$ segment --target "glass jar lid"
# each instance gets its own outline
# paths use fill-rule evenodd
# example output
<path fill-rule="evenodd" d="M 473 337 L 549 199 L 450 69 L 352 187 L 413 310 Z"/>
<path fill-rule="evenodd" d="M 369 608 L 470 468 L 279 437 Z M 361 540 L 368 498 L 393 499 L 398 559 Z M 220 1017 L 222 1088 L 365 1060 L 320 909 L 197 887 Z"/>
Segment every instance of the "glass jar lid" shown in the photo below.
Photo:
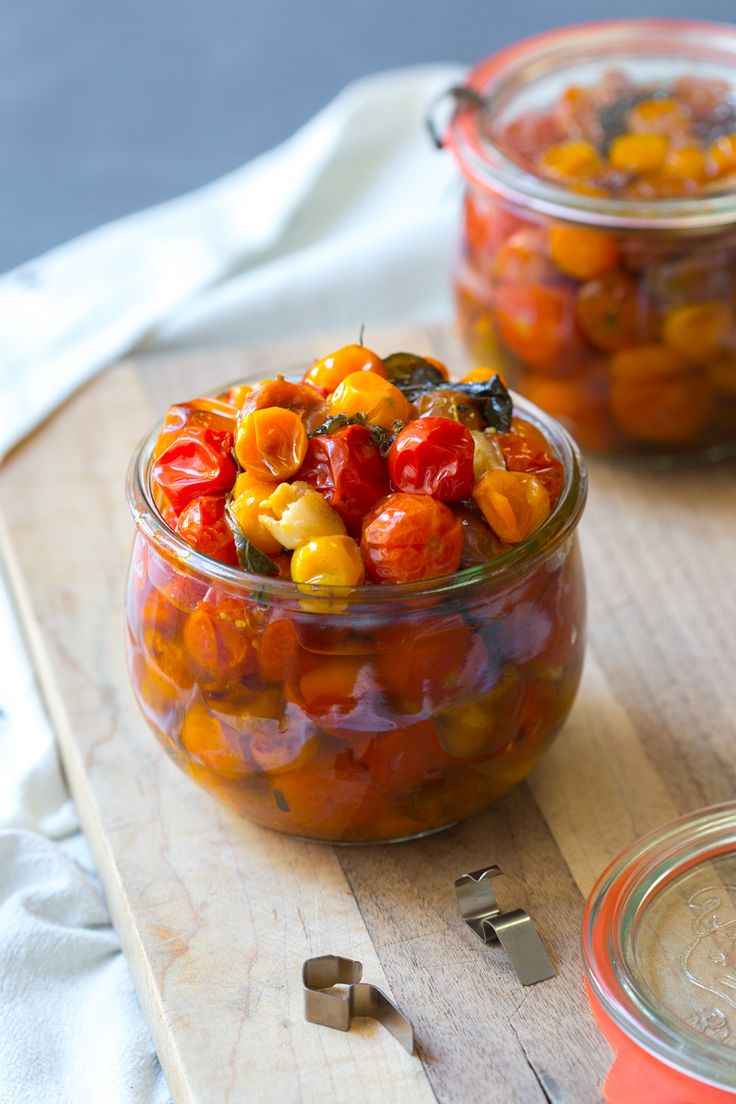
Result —
<path fill-rule="evenodd" d="M 736 1090 L 736 801 L 703 809 L 662 826 L 633 844 L 603 873 L 588 899 L 583 922 L 584 960 L 593 999 L 605 1015 L 636 1044 L 653 1057 L 689 1077 L 720 1089 Z"/>
<path fill-rule="evenodd" d="M 544 176 L 514 149 L 508 135 L 515 122 L 526 116 L 540 119 L 539 150 L 544 146 L 544 118 L 568 89 L 585 91 L 610 81 L 610 98 L 599 114 L 613 134 L 623 126 L 615 112 L 646 89 L 646 98 L 662 99 L 682 81 L 707 82 L 723 91 L 723 100 L 717 105 L 710 131 L 700 136 L 705 144 L 720 134 L 736 145 L 736 27 L 695 21 L 642 19 L 614 21 L 575 26 L 532 37 L 492 55 L 472 69 L 464 88 L 457 90 L 457 104 L 443 141 L 453 152 L 466 179 L 513 203 L 553 217 L 610 227 L 701 232 L 711 227 L 736 226 L 736 194 L 733 175 L 714 181 L 696 195 L 629 195 L 613 189 L 578 186 Z M 532 149 L 536 140 L 533 121 L 526 139 Z M 605 132 L 600 139 L 601 148 L 609 148 Z M 617 89 L 617 81 L 630 86 Z"/>

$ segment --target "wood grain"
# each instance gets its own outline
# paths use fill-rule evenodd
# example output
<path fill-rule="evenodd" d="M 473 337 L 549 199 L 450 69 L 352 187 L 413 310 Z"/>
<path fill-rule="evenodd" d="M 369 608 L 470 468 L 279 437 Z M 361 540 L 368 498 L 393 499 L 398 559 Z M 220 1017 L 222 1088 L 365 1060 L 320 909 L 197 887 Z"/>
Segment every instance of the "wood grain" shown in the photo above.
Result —
<path fill-rule="evenodd" d="M 119 364 L 89 385 L 11 456 L 0 472 L 0 500 L 28 597 L 28 626 L 68 773 L 169 1083 L 177 1101 L 416 1101 L 592 1104 L 611 1056 L 587 1012 L 582 987 L 579 928 L 584 897 L 607 862 L 638 834 L 669 816 L 734 794 L 736 566 L 736 467 L 728 464 L 680 473 L 636 471 L 599 462 L 591 465 L 591 499 L 581 527 L 590 594 L 590 649 L 579 700 L 563 733 L 526 785 L 481 815 L 444 835 L 397 846 L 349 849 L 299 843 L 241 822 L 198 790 L 163 756 L 133 705 L 122 658 L 122 591 L 132 530 L 123 501 L 123 475 L 134 443 L 171 402 L 247 375 L 260 375 L 304 361 L 341 339 L 260 349 L 148 357 Z M 329 951 L 361 959 L 366 977 L 390 991 L 416 1026 L 420 1057 L 409 1058 L 377 1025 L 361 1024 L 345 1035 L 302 1022 L 300 968 L 303 957 Z M 491 861 L 508 873 L 497 887 L 502 905 L 526 907 L 534 915 L 560 971 L 556 979 L 524 991 L 497 948 L 485 948 L 460 921 L 454 898 L 454 877 Z M 458 362 L 455 339 L 444 329 L 375 336 L 378 349 L 417 348 Z"/>

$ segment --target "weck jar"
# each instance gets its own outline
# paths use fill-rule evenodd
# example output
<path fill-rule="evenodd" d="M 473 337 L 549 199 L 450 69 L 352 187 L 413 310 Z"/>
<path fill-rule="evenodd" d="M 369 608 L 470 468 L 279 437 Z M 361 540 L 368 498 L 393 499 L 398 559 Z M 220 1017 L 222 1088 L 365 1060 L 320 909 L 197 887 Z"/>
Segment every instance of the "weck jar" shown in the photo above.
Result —
<path fill-rule="evenodd" d="M 535 36 L 498 52 L 474 67 L 464 86 L 452 90 L 455 112 L 438 140 L 452 151 L 466 183 L 454 283 L 460 329 L 476 365 L 496 365 L 514 388 L 563 422 L 586 451 L 634 457 L 661 465 L 736 453 L 736 28 L 693 21 L 626 20 L 571 27 Z"/>

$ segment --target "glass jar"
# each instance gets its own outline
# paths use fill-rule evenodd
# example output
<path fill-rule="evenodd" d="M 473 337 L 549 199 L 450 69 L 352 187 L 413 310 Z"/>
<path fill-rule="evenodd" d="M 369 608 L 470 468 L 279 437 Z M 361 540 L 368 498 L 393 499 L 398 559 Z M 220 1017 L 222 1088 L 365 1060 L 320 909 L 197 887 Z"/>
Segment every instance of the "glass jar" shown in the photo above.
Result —
<path fill-rule="evenodd" d="M 695 457 L 718 458 L 736 452 L 736 123 L 736 28 L 688 21 L 628 20 L 573 27 L 533 37 L 487 58 L 470 73 L 466 87 L 452 90 L 457 104 L 443 140 L 455 156 L 466 183 L 460 241 L 454 280 L 460 329 L 476 364 L 499 366 L 509 384 L 563 422 L 585 450 L 645 458 L 664 464 Z"/>
<path fill-rule="evenodd" d="M 583 575 L 575 531 L 586 497 L 586 475 L 576 448 L 564 430 L 521 399 L 517 411 L 543 432 L 565 467 L 565 486 L 555 510 L 531 539 L 487 564 L 423 583 L 312 592 L 289 581 L 251 575 L 197 553 L 164 523 L 151 497 L 149 474 L 158 428 L 137 450 L 128 473 L 128 497 L 136 529 L 127 590 L 127 653 L 134 692 L 146 720 L 171 758 L 194 780 L 256 823 L 301 837 L 342 842 L 397 840 L 439 830 L 477 811 L 516 785 L 532 768 L 566 719 L 578 686 L 584 650 L 585 597 Z"/>
<path fill-rule="evenodd" d="M 583 949 L 592 1010 L 617 1055 L 603 1090 L 607 1104 L 627 1104 L 638 1099 L 664 1104 L 732 1104 L 736 1094 L 736 801 L 694 812 L 653 831 L 630 847 L 606 870 L 589 896 L 583 920 Z"/>

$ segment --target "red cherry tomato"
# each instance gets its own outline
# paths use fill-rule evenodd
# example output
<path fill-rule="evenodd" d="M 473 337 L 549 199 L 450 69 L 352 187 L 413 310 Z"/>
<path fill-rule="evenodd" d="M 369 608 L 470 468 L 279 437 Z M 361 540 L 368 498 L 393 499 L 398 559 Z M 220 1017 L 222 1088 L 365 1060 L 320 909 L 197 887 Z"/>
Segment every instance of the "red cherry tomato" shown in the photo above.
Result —
<path fill-rule="evenodd" d="M 413 421 L 398 434 L 391 448 L 388 459 L 389 473 L 393 487 L 400 491 L 430 495 L 442 501 L 458 501 L 471 495 L 474 479 L 473 469 L 474 441 L 467 427 L 450 418 L 428 416 Z"/>
<path fill-rule="evenodd" d="M 185 541 L 198 551 L 212 558 L 234 566 L 238 566 L 238 559 L 232 533 L 225 517 L 225 496 L 210 495 L 198 498 L 189 503 L 180 515 L 176 524 L 176 530 Z"/>
<path fill-rule="evenodd" d="M 534 443 L 513 432 L 498 433 L 495 438 L 503 453 L 507 470 L 532 473 L 544 486 L 549 494 L 552 509 L 559 498 L 564 482 L 564 469 L 562 463 L 548 451 L 536 447 Z"/>
<path fill-rule="evenodd" d="M 178 515 L 194 498 L 229 491 L 237 475 L 237 467 L 232 457 L 233 437 L 232 432 L 197 426 L 187 426 L 161 454 L 153 465 L 151 472 L 151 485 L 162 492 Z"/>
<path fill-rule="evenodd" d="M 154 452 L 154 459 L 158 458 L 162 453 L 180 434 L 185 428 L 197 426 L 232 432 L 236 429 L 237 410 L 228 403 L 220 399 L 210 399 L 200 398 L 184 403 L 172 405 L 167 412 L 161 432 L 157 440 Z"/>
<path fill-rule="evenodd" d="M 365 515 L 378 499 L 386 495 L 389 489 L 386 463 L 371 438 L 370 431 L 365 426 L 352 425 L 333 433 L 311 438 L 304 461 L 296 477 L 308 483 L 322 494 L 342 518 L 349 532 L 359 533 Z"/>
<path fill-rule="evenodd" d="M 378 501 L 364 520 L 361 547 L 368 575 L 377 583 L 399 583 L 417 581 L 453 573 L 458 569 L 462 553 L 463 539 L 462 523 L 446 505 L 429 496 L 398 492 Z"/>

